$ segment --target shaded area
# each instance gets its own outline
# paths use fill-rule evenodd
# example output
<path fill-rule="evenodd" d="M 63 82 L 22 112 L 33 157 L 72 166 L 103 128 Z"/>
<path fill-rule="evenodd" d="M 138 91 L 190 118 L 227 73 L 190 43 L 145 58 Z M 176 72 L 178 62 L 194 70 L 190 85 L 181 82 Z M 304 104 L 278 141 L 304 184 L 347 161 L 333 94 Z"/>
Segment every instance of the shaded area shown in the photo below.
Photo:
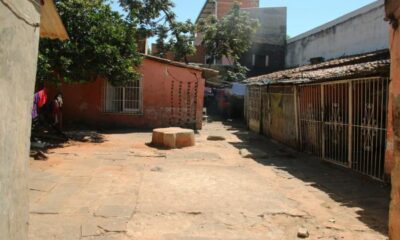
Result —
<path fill-rule="evenodd" d="M 69 142 L 73 141 L 78 142 L 99 143 L 103 143 L 105 140 L 103 134 L 93 131 L 81 131 L 83 130 L 68 131 L 64 132 L 59 129 L 51 124 L 45 118 L 40 118 L 33 122 L 32 130 L 31 135 L 31 148 L 30 155 L 33 159 L 38 160 L 47 160 L 47 154 L 49 149 L 61 148 Z"/>
<path fill-rule="evenodd" d="M 245 130 L 245 126 L 237 123 L 226 122 L 224 123 L 241 141 L 240 143 L 234 142 L 229 143 L 238 149 L 246 149 L 252 154 L 252 158 L 259 163 L 264 165 L 273 167 L 289 178 L 296 178 L 328 194 L 331 199 L 343 206 L 357 209 L 358 219 L 364 223 L 370 228 L 383 234 L 387 235 L 388 229 L 388 216 L 390 197 L 390 187 L 382 183 L 374 181 L 367 177 L 358 174 L 352 171 L 326 162 L 314 156 L 298 152 L 292 149 L 263 136 Z"/>

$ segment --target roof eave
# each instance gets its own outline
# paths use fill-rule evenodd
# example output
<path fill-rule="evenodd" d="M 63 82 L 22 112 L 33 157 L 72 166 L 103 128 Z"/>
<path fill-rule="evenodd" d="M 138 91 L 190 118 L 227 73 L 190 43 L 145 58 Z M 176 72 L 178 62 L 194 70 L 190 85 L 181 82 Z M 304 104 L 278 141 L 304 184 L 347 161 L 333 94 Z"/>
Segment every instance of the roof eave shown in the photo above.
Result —
<path fill-rule="evenodd" d="M 63 41 L 64 40 L 68 40 L 69 38 L 68 34 L 63 23 L 55 5 L 53 1 L 54 0 L 42 0 L 41 11 L 40 35 L 43 38 L 58 39 Z"/>

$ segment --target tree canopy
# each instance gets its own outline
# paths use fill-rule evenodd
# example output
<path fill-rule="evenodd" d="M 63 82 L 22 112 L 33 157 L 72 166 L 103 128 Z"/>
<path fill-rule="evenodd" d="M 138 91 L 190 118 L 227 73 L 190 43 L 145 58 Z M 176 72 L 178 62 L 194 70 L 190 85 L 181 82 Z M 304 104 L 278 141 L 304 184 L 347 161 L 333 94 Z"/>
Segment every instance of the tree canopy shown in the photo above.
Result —
<path fill-rule="evenodd" d="M 56 0 L 55 2 L 61 17 L 71 39 L 63 42 L 46 39 L 42 39 L 40 42 L 37 79 L 41 80 L 58 81 L 62 78 L 65 82 L 85 82 L 93 80 L 99 75 L 105 77 L 112 83 L 116 85 L 120 85 L 132 80 L 137 79 L 139 75 L 135 68 L 140 64 L 141 58 L 137 50 L 136 39 L 136 27 L 135 23 L 124 18 L 120 13 L 113 11 L 106 1 L 102 0 Z"/>
<path fill-rule="evenodd" d="M 94 80 L 98 76 L 102 76 L 108 79 L 113 85 L 121 85 L 140 77 L 137 68 L 142 60 L 137 48 L 137 40 L 158 35 L 157 45 L 160 50 L 159 56 L 164 57 L 167 52 L 173 51 L 177 60 L 184 60 L 189 55 L 194 54 L 195 48 L 191 45 L 194 38 L 194 26 L 190 21 L 184 22 L 177 21 L 173 10 L 174 6 L 172 0 L 119 0 L 126 12 L 125 16 L 111 9 L 109 0 L 54 0 L 69 35 L 70 39 L 64 42 L 46 39 L 41 39 L 39 51 L 38 70 L 37 76 L 38 80 L 45 80 L 58 82 L 62 79 L 67 82 L 86 82 Z"/>
<path fill-rule="evenodd" d="M 252 45 L 252 36 L 257 30 L 259 26 L 259 21 L 250 17 L 248 13 L 240 10 L 239 4 L 235 4 L 228 14 L 218 21 L 215 16 L 211 16 L 204 21 L 200 21 L 197 27 L 197 31 L 203 35 L 202 45 L 204 46 L 207 54 L 214 59 L 221 59 L 224 57 L 232 61 L 234 71 L 228 71 L 226 78 L 231 81 L 244 79 L 248 70 L 248 69 L 242 66 L 238 62 L 240 58 Z"/>
<path fill-rule="evenodd" d="M 195 36 L 195 25 L 189 20 L 183 22 L 179 22 L 176 17 L 176 15 L 173 11 L 174 4 L 172 0 L 120 0 L 121 6 L 127 11 L 130 18 L 137 23 L 142 37 L 146 37 L 157 36 L 156 46 L 158 50 L 156 54 L 161 57 L 165 57 L 168 52 L 172 52 L 175 56 L 175 60 L 179 61 L 183 60 L 187 63 L 187 56 L 193 55 L 196 50 L 192 43 L 193 43 Z"/>

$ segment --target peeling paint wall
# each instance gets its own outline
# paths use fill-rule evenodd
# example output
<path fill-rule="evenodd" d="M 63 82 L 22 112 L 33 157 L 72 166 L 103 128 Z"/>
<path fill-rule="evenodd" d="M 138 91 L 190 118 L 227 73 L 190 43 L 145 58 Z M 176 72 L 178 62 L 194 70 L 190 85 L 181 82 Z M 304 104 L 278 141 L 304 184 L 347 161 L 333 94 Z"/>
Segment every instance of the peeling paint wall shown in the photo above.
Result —
<path fill-rule="evenodd" d="M 280 142 L 296 148 L 298 147 L 297 125 L 296 114 L 297 109 L 295 103 L 295 86 L 270 86 L 268 87 L 263 87 L 262 94 L 262 129 L 264 134 Z"/>
<path fill-rule="evenodd" d="M 60 90 L 64 96 L 63 119 L 67 125 L 80 125 L 85 124 L 89 127 L 106 128 L 150 128 L 174 126 L 190 127 L 194 128 L 201 129 L 202 125 L 205 81 L 202 77 L 202 71 L 183 68 L 161 63 L 160 62 L 144 59 L 140 68 L 142 76 L 142 91 L 143 105 L 142 114 L 137 115 L 116 113 L 105 113 L 103 110 L 103 103 L 105 80 L 99 78 L 97 81 L 84 84 L 63 84 Z M 190 101 L 191 106 L 189 113 L 187 109 L 188 90 L 189 86 L 191 90 Z M 55 95 L 57 91 L 56 89 L 49 89 L 51 95 Z"/>
<path fill-rule="evenodd" d="M 0 95 L 4 101 L 0 105 L 0 240 L 27 240 L 28 220 L 28 185 L 27 187 L 31 121 L 31 116 L 36 69 L 39 37 L 39 28 L 29 25 L 15 15 L 20 14 L 28 23 L 39 23 L 40 19 L 39 10 L 34 1 L 18 0 L 8 1 L 16 14 L 0 1 Z"/>
<path fill-rule="evenodd" d="M 373 3 L 310 31 L 288 40 L 285 64 L 287 68 L 310 64 L 310 59 L 322 57 L 326 60 L 334 59 L 339 57 L 365 53 L 384 49 L 388 49 L 388 40 L 387 25 L 384 19 L 384 0 L 378 0 Z"/>
<path fill-rule="evenodd" d="M 389 232 L 390 240 L 400 240 L 400 30 L 398 26 L 398 22 L 400 19 L 400 5 L 398 0 L 386 0 L 386 13 L 388 18 L 392 20 L 394 24 L 390 28 L 391 67 L 390 104 L 392 111 L 389 112 L 388 133 L 388 152 L 393 154 L 387 160 L 387 164 L 389 164 L 389 170 L 391 170 L 392 190 L 390 211 L 389 216 Z"/>
<path fill-rule="evenodd" d="M 241 56 L 240 63 L 250 69 L 248 76 L 256 76 L 281 70 L 284 68 L 285 60 L 285 51 L 287 32 L 287 9 L 284 7 L 279 7 L 275 8 L 261 8 L 243 9 L 242 11 L 249 13 L 252 18 L 259 20 L 260 26 L 253 38 L 251 48 Z M 261 59 L 261 61 L 254 62 L 255 59 Z"/>

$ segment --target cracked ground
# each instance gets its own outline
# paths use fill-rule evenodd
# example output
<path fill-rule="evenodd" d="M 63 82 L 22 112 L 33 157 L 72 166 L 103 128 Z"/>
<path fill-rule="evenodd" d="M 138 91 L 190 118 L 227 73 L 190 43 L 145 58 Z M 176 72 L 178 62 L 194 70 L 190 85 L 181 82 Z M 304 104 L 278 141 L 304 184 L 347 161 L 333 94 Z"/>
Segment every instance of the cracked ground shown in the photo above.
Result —
<path fill-rule="evenodd" d="M 308 239 L 325 239 L 374 240 L 387 239 L 387 215 L 390 195 L 388 187 L 353 173 L 345 169 L 335 167 L 316 158 L 293 150 L 256 134 L 250 133 L 239 126 L 215 122 L 206 124 L 196 136 L 196 146 L 184 149 L 168 150 L 155 149 L 146 145 L 151 139 L 151 133 L 105 133 L 103 143 L 85 143 L 71 142 L 61 148 L 50 150 L 48 161 L 31 161 L 30 186 L 30 203 L 29 240 L 113 239 L 166 240 L 277 240 L 296 239 L 299 228 L 307 229 L 310 235 Z M 207 141 L 209 135 L 223 136 L 225 141 Z M 251 158 L 243 158 L 239 153 L 242 148 L 253 154 Z"/>

